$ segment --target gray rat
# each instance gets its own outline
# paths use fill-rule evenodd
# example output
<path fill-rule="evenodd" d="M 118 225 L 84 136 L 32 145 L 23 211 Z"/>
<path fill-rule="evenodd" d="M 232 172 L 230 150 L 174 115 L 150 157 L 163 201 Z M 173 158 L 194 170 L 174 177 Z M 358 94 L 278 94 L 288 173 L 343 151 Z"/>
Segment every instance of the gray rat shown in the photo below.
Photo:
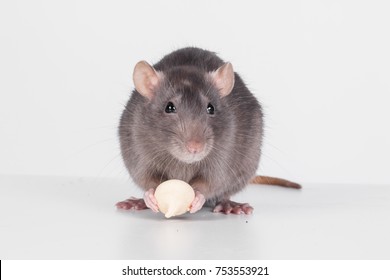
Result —
<path fill-rule="evenodd" d="M 142 209 L 149 208 L 158 213 L 158 206 L 154 194 L 155 188 L 161 183 L 170 179 L 180 179 L 190 184 L 194 189 L 196 196 L 190 207 L 190 213 L 196 212 L 206 203 L 214 208 L 214 212 L 241 214 L 250 214 L 254 210 L 249 204 L 233 202 L 230 197 L 241 190 L 249 183 L 269 184 L 297 188 L 301 188 L 298 184 L 282 179 L 255 175 L 260 159 L 263 134 L 263 117 L 262 108 L 258 101 L 248 89 L 238 74 L 234 72 L 231 63 L 226 63 L 214 53 L 206 50 L 191 47 L 177 50 L 165 56 L 153 66 L 144 61 L 137 63 L 134 69 L 133 77 L 135 88 L 121 116 L 119 130 L 121 153 L 126 166 L 135 183 L 145 191 L 144 199 L 133 198 L 117 203 L 119 209 Z"/>

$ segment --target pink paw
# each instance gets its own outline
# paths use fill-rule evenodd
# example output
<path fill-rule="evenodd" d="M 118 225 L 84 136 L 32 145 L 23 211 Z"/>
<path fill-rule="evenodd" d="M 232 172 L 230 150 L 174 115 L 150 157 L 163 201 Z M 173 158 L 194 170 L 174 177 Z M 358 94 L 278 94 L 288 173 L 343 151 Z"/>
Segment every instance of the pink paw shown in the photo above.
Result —
<path fill-rule="evenodd" d="M 227 200 L 217 203 L 217 204 L 214 209 L 213 212 L 217 213 L 232 214 L 252 214 L 253 210 L 253 206 L 252 208 L 248 203 L 238 203 L 233 201 Z"/>
<path fill-rule="evenodd" d="M 190 209 L 190 213 L 194 213 L 200 210 L 204 204 L 206 200 L 205 199 L 204 195 L 198 191 L 195 192 L 195 197 L 192 203 L 191 204 Z"/>
<path fill-rule="evenodd" d="M 118 209 L 130 210 L 131 209 L 137 210 L 141 210 L 149 208 L 153 211 L 155 212 L 159 212 L 158 209 L 157 201 L 154 196 L 154 189 L 152 188 L 150 189 L 144 193 L 144 198 L 140 199 L 132 197 L 131 198 L 117 203 L 116 205 Z"/>
<path fill-rule="evenodd" d="M 152 210 L 154 212 L 159 212 L 158 202 L 157 201 L 154 195 L 155 190 L 152 188 L 150 189 L 144 193 L 144 199 L 146 206 Z"/>
<path fill-rule="evenodd" d="M 144 201 L 144 199 L 139 199 L 132 197 L 131 198 L 117 203 L 116 206 L 119 209 L 128 210 L 132 209 L 136 210 L 140 210 L 147 209 L 147 207 Z"/>

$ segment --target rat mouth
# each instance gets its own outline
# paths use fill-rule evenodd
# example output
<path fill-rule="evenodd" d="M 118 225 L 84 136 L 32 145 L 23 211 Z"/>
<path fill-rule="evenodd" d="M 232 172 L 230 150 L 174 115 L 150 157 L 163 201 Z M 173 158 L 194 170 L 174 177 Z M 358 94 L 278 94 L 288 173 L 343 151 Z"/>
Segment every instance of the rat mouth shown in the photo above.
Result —
<path fill-rule="evenodd" d="M 190 164 L 197 162 L 198 162 L 204 159 L 206 155 L 202 155 L 198 154 L 197 155 L 189 154 L 183 154 L 179 156 L 175 155 L 174 155 L 177 159 L 185 163 Z"/>
<path fill-rule="evenodd" d="M 190 164 L 201 161 L 202 160 L 208 155 L 211 149 L 211 147 L 210 143 L 207 143 L 195 141 L 188 141 L 184 144 L 180 145 L 175 145 L 173 149 L 170 151 L 173 156 L 180 161 L 184 162 L 185 163 Z"/>

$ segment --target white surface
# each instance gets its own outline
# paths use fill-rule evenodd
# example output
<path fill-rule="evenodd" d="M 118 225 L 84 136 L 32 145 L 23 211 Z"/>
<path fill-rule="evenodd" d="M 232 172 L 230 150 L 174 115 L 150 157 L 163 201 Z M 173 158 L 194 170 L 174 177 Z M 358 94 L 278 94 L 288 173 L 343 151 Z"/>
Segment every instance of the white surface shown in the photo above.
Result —
<path fill-rule="evenodd" d="M 290 178 L 302 182 L 379 183 L 390 184 L 388 168 L 390 133 L 387 122 L 390 118 L 390 71 L 389 0 L 360 1 L 348 0 L 257 1 L 182 0 L 112 1 L 72 0 L 66 1 L 35 0 L 1 0 L 0 8 L 0 172 L 7 174 L 41 174 L 45 175 L 127 177 L 120 158 L 117 143 L 116 129 L 121 111 L 132 88 L 131 73 L 136 62 L 145 59 L 153 63 L 169 52 L 177 48 L 190 45 L 200 46 L 218 52 L 225 60 L 230 60 L 251 89 L 261 100 L 265 108 L 267 129 L 261 171 L 266 174 Z"/>
<path fill-rule="evenodd" d="M 255 209 L 253 215 L 245 216 L 214 214 L 207 209 L 195 214 L 190 214 L 166 220 L 162 214 L 155 214 L 148 210 L 137 212 L 115 210 L 114 203 L 139 193 L 131 183 L 110 179 L 94 179 L 55 177 L 0 176 L 0 259 L 390 259 L 390 186 L 370 185 L 305 185 L 301 191 L 267 186 L 250 186 L 236 197 L 236 201 L 249 202 Z"/>

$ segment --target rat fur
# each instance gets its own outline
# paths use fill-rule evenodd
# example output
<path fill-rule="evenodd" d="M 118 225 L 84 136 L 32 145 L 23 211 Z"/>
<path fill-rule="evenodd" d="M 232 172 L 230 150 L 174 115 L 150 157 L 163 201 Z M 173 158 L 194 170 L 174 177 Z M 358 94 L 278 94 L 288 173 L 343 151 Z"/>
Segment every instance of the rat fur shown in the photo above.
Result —
<path fill-rule="evenodd" d="M 297 184 L 277 178 L 255 176 L 260 160 L 264 128 L 262 107 L 256 98 L 248 89 L 238 74 L 234 72 L 231 64 L 225 62 L 214 53 L 206 50 L 191 47 L 177 50 L 165 56 L 157 63 L 151 66 L 143 60 L 136 65 L 133 76 L 135 87 L 120 120 L 119 133 L 121 152 L 126 167 L 135 183 L 145 191 L 145 200 L 130 199 L 116 204 L 120 208 L 128 209 L 132 208 L 141 209 L 148 207 L 156 211 L 156 202 L 153 196 L 154 190 L 160 183 L 170 179 L 180 179 L 190 184 L 197 193 L 197 202 L 192 205 L 195 210 L 200 209 L 204 202 L 214 207 L 214 212 L 233 213 L 251 213 L 253 209 L 249 204 L 230 201 L 230 197 L 244 188 L 249 183 L 279 184 L 285 186 L 299 188 Z"/>

